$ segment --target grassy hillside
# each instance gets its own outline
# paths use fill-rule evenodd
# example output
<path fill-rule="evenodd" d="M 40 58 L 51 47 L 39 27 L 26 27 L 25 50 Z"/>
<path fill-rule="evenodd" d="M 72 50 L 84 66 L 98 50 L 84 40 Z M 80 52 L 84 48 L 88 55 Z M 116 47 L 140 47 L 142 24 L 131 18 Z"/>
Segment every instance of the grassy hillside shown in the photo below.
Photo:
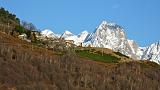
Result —
<path fill-rule="evenodd" d="M 149 62 L 135 61 L 129 62 L 109 63 L 97 62 L 90 60 L 93 58 L 97 58 L 93 56 L 88 58 L 78 57 L 71 54 L 73 53 L 68 53 L 61 55 L 54 54 L 53 52 L 44 48 L 41 48 L 22 41 L 6 34 L 0 33 L 0 90 L 145 90 L 159 90 L 160 80 L 159 76 L 160 74 L 160 66 L 155 63 Z M 83 53 L 92 54 L 87 51 L 83 51 L 78 53 Z M 104 59 L 106 58 L 101 57 L 100 58 Z M 113 60 L 111 59 L 106 59 L 107 60 Z M 103 53 L 99 53 L 99 55 Z M 104 57 L 106 57 L 105 55 L 104 53 Z"/>
<path fill-rule="evenodd" d="M 114 56 L 111 54 L 105 54 L 104 52 L 104 54 L 100 52 L 93 52 L 95 53 L 88 51 L 90 50 L 76 50 L 76 53 L 80 56 L 84 58 L 86 58 L 92 60 L 101 62 L 108 63 L 118 62 L 118 60 L 121 60 L 115 56 Z"/>
<path fill-rule="evenodd" d="M 80 57 L 81 57 L 92 60 L 100 62 L 109 63 L 115 63 L 127 61 L 131 61 L 131 59 L 129 57 L 122 54 L 118 52 L 115 52 L 109 49 L 105 48 L 94 48 L 80 47 L 76 47 L 75 50 L 76 54 Z"/>

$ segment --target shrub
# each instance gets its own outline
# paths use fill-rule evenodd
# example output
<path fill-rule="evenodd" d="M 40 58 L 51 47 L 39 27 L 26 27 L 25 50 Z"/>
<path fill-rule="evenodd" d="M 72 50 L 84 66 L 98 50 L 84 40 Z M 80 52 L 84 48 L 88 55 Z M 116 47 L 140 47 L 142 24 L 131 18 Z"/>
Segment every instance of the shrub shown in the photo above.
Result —
<path fill-rule="evenodd" d="M 14 30 L 20 34 L 26 33 L 24 28 L 21 26 L 16 26 Z"/>

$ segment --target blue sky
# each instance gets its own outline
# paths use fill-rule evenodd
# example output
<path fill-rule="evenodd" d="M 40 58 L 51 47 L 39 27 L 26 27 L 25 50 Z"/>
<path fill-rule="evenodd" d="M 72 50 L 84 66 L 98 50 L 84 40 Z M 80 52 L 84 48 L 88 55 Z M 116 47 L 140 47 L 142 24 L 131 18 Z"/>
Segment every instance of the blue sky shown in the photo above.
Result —
<path fill-rule="evenodd" d="M 84 30 L 86 30 L 90 32 L 94 31 L 97 26 L 104 20 L 111 21 L 109 22 L 114 22 L 124 27 L 128 38 L 134 40 L 142 46 L 148 45 L 157 41 L 160 40 L 160 7 L 160 0 L 0 0 L 0 5 L 16 15 L 22 20 L 28 21 L 31 22 L 37 26 L 37 28 L 42 29 L 48 28 L 53 30 L 53 32 L 58 33 L 62 33 L 66 30 L 69 30 L 74 33 L 77 34 Z"/>

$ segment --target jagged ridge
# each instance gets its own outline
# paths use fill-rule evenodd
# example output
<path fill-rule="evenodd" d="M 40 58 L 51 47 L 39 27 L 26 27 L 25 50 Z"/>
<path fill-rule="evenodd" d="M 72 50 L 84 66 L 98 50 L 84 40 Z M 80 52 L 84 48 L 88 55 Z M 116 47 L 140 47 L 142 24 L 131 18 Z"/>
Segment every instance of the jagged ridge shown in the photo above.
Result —
<path fill-rule="evenodd" d="M 89 46 L 96 47 L 107 48 L 111 49 L 115 51 L 121 52 L 121 53 L 130 57 L 137 60 L 146 60 L 153 61 L 159 64 L 160 64 L 160 47 L 159 43 L 155 43 L 149 46 L 145 47 L 139 47 L 139 45 L 133 40 L 129 40 L 126 36 L 123 27 L 114 23 L 110 23 L 106 21 L 103 21 L 93 33 L 88 33 L 87 31 L 83 31 L 81 34 L 77 35 L 75 35 L 68 31 L 65 31 L 62 35 L 63 38 L 65 38 L 65 40 L 73 40 L 75 45 L 80 45 L 80 43 L 83 43 L 83 47 L 84 45 L 85 47 L 91 45 Z"/>

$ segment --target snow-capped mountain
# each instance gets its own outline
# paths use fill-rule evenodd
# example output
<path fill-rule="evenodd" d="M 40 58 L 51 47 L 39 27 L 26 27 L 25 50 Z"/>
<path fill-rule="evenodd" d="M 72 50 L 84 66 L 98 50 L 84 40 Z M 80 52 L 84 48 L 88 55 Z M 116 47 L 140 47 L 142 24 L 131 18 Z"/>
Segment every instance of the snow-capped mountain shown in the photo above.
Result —
<path fill-rule="evenodd" d="M 74 45 L 75 44 L 78 46 L 85 41 L 86 37 L 90 34 L 86 31 L 84 31 L 77 35 L 75 35 L 69 31 L 66 30 L 62 35 L 56 34 L 52 31 L 48 29 L 44 29 L 46 30 L 41 31 L 41 35 L 45 37 L 54 38 L 64 38 L 66 40 L 73 40 L 74 41 Z"/>
<path fill-rule="evenodd" d="M 137 54 L 139 47 L 139 46 L 134 40 L 130 40 L 128 39 L 129 46 L 130 46 L 133 53 L 133 54 Z"/>
<path fill-rule="evenodd" d="M 152 44 L 149 46 L 143 49 L 143 55 L 141 57 L 142 60 L 148 60 L 153 61 L 160 64 L 160 43 L 158 42 L 153 44 Z"/>
<path fill-rule="evenodd" d="M 114 23 L 109 23 L 105 21 L 103 21 L 94 32 L 87 37 L 84 43 L 85 46 L 87 46 L 89 45 L 93 47 L 100 47 L 107 48 L 111 49 L 115 51 L 121 52 L 121 53 L 130 57 L 137 60 L 146 60 L 153 61 L 160 64 L 160 46 L 159 42 L 155 43 L 150 46 L 146 47 L 139 47 L 139 46 L 135 41 L 127 39 L 126 35 L 125 34 L 124 29 L 120 26 Z"/>
<path fill-rule="evenodd" d="M 83 32 L 77 35 L 75 35 L 69 31 L 65 31 L 62 35 L 59 35 L 59 37 L 63 37 L 66 40 L 73 40 L 74 42 L 77 46 L 81 44 L 85 47 L 89 46 L 94 47 L 108 48 L 114 50 L 112 51 L 120 52 L 123 54 L 128 56 L 136 60 L 148 60 L 153 61 L 160 64 L 160 43 L 158 42 L 151 45 L 147 47 L 139 47 L 139 45 L 133 40 L 128 40 L 125 34 L 124 29 L 120 26 L 114 23 L 110 23 L 106 21 L 103 21 L 96 29 L 93 33 L 88 33 L 87 31 L 83 31 Z M 57 37 L 57 34 L 55 34 L 50 30 L 45 30 L 41 32 L 42 35 L 50 37 Z"/>
<path fill-rule="evenodd" d="M 70 37 L 75 36 L 74 34 L 69 31 L 66 30 L 61 36 L 61 37 L 66 38 Z"/>
<path fill-rule="evenodd" d="M 65 39 L 66 40 L 73 40 L 74 41 L 74 45 L 75 43 L 78 47 L 81 43 L 83 43 L 86 38 L 87 37 L 89 33 L 86 31 L 81 32 L 79 35 L 75 35 L 73 34 L 69 31 L 65 31 L 62 35 L 61 37 Z"/>
<path fill-rule="evenodd" d="M 122 53 L 135 59 L 136 58 L 135 53 L 137 48 L 137 44 L 135 42 L 131 42 L 131 40 L 128 40 L 125 35 L 124 30 L 122 27 L 114 23 L 109 23 L 105 21 L 103 21 L 93 33 L 85 40 L 84 45 L 87 46 L 89 45 L 93 47 L 100 47 L 112 49 L 112 50 L 121 52 Z"/>
<path fill-rule="evenodd" d="M 80 33 L 77 37 L 78 37 L 77 41 L 83 43 L 85 41 L 86 37 L 90 35 L 87 31 L 84 31 Z"/>
<path fill-rule="evenodd" d="M 41 34 L 42 36 L 50 38 L 57 38 L 61 36 L 58 34 L 53 33 L 53 31 L 49 29 L 46 29 L 42 31 Z"/>

